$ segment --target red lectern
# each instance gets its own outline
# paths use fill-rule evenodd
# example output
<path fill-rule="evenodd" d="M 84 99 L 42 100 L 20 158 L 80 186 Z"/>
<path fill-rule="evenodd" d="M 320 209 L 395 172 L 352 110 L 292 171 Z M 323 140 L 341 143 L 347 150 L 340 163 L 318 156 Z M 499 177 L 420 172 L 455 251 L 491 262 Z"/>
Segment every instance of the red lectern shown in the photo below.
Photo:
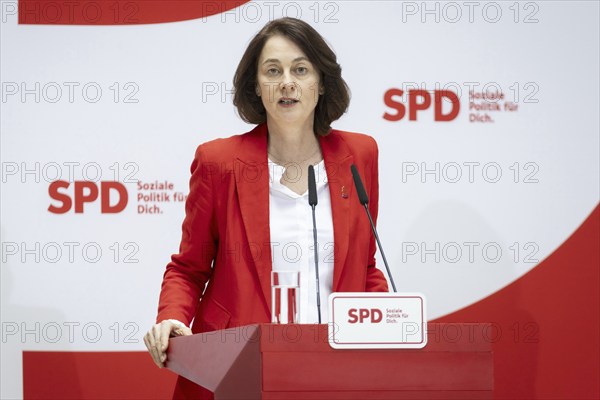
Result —
<path fill-rule="evenodd" d="M 327 325 L 286 325 L 258 324 L 170 339 L 167 368 L 214 392 L 216 399 L 428 399 L 472 399 L 493 398 L 493 359 L 487 324 L 428 324 L 428 343 L 425 348 L 416 350 L 335 350 L 329 347 Z"/>

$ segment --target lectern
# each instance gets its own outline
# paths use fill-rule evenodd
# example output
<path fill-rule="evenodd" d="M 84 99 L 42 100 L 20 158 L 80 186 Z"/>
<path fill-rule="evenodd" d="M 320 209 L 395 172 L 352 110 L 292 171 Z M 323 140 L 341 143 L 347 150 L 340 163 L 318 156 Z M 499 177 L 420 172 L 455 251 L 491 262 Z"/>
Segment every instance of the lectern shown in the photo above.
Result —
<path fill-rule="evenodd" d="M 258 324 L 170 339 L 166 368 L 214 392 L 215 399 L 464 399 L 493 398 L 493 362 L 489 326 L 485 324 L 429 324 L 428 326 L 428 342 L 426 348 L 415 350 L 396 349 L 392 350 L 334 350 L 329 346 L 327 325 L 290 325 Z"/>

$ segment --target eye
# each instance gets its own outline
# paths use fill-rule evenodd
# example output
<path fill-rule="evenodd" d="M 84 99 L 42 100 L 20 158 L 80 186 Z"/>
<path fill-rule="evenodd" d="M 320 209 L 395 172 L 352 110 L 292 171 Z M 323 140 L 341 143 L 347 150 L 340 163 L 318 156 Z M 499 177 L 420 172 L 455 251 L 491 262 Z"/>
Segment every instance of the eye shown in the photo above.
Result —
<path fill-rule="evenodd" d="M 307 73 L 309 69 L 303 66 L 300 66 L 296 68 L 296 72 L 301 75 L 303 75 Z"/>
<path fill-rule="evenodd" d="M 267 74 L 273 76 L 273 75 L 277 75 L 279 73 L 279 69 L 275 67 L 271 67 L 266 70 Z"/>

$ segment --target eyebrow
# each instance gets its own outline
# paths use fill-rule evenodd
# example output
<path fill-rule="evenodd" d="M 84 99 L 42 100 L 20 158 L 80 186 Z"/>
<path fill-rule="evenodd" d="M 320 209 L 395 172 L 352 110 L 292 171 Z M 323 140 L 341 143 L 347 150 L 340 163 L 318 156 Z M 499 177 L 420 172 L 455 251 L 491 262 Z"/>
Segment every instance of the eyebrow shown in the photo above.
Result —
<path fill-rule="evenodd" d="M 275 58 L 269 58 L 262 63 L 263 65 L 268 63 L 271 62 L 280 63 L 280 60 Z M 292 61 L 292 62 L 305 61 L 309 61 L 307 57 L 301 56 L 302 57 L 298 57 L 293 60 Z"/>

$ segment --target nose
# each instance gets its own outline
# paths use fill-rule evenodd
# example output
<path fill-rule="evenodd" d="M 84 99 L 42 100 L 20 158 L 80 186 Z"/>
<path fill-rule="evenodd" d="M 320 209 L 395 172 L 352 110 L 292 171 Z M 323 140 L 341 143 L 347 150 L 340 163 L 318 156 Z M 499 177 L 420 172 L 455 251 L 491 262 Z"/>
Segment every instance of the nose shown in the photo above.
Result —
<path fill-rule="evenodd" d="M 298 90 L 297 84 L 293 81 L 285 81 L 280 84 L 280 87 L 283 95 L 287 97 L 293 97 L 297 96 Z"/>

